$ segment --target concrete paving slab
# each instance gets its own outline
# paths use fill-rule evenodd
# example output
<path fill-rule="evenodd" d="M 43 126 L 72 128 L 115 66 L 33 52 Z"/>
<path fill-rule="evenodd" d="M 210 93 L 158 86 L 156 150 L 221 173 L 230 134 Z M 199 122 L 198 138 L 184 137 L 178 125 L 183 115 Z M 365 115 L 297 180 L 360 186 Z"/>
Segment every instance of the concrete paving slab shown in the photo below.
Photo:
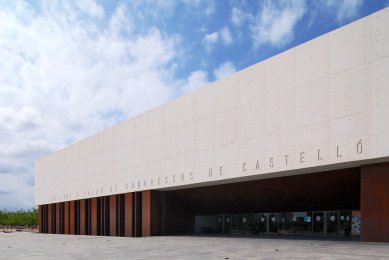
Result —
<path fill-rule="evenodd" d="M 324 259 L 389 259 L 389 244 L 381 243 L 367 243 L 356 241 L 336 241 L 305 239 L 286 239 L 227 237 L 176 236 L 138 238 L 106 237 L 46 234 L 22 232 L 8 234 L 0 233 L 0 259 L 109 259 Z"/>

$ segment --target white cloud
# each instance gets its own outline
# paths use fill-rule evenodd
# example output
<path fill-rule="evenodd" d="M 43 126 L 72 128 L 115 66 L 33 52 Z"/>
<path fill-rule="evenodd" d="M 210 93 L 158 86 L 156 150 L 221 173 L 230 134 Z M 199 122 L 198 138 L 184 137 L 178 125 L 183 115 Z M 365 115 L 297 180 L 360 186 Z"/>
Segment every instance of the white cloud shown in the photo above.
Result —
<path fill-rule="evenodd" d="M 5 187 L 0 190 L 1 206 L 3 207 L 0 209 L 14 210 L 18 210 L 21 208 L 27 209 L 32 208 L 33 204 L 31 202 L 32 196 L 31 192 L 31 188 L 27 188 L 34 183 L 26 183 L 27 176 L 14 174 L 1 174 L 2 182 L 2 187 Z M 14 203 L 17 202 L 17 204 Z"/>
<path fill-rule="evenodd" d="M 104 10 L 102 7 L 92 0 L 79 0 L 81 1 L 76 1 L 74 2 L 75 4 L 81 11 L 94 17 L 96 17 L 100 18 L 104 16 Z"/>
<path fill-rule="evenodd" d="M 241 26 L 244 22 L 246 19 L 246 15 L 242 10 L 237 7 L 233 7 L 231 13 L 231 22 L 236 26 Z"/>
<path fill-rule="evenodd" d="M 221 79 L 237 71 L 236 70 L 236 69 L 232 62 L 228 61 L 223 63 L 219 65 L 219 67 L 214 70 L 214 75 L 217 80 Z"/>
<path fill-rule="evenodd" d="M 30 207 L 34 204 L 33 186 L 35 160 L 43 155 L 60 148 L 110 126 L 122 120 L 159 105 L 174 97 L 181 81 L 175 78 L 176 57 L 180 49 L 179 37 L 168 35 L 153 27 L 145 33 L 134 35 L 132 31 L 133 25 L 127 9 L 120 5 L 114 11 L 111 17 L 107 17 L 102 8 L 96 3 L 90 1 L 75 5 L 64 1 L 63 6 L 53 1 L 42 2 L 41 12 L 37 13 L 27 2 L 15 1 L 0 10 L 0 173 L 3 187 L 8 189 L 0 194 L 0 208 Z M 207 83 L 206 75 L 193 73 L 185 82 L 189 82 L 187 88 L 194 88 L 202 82 Z M 103 19 L 108 19 L 105 27 L 99 28 L 94 20 Z"/>
<path fill-rule="evenodd" d="M 228 27 L 227 28 L 226 26 L 221 29 L 212 33 L 206 34 L 204 37 L 204 42 L 206 51 L 208 51 L 208 52 L 212 50 L 212 46 L 220 41 L 224 46 L 229 46 L 233 41 L 233 39 L 230 31 Z"/>
<path fill-rule="evenodd" d="M 215 3 L 212 1 L 205 1 L 206 5 L 205 10 L 205 15 L 209 16 L 213 14 L 215 11 Z"/>
<path fill-rule="evenodd" d="M 217 32 L 212 32 L 214 33 L 206 34 L 204 37 L 204 41 L 207 43 L 215 43 L 217 42 L 219 37 L 219 33 Z"/>
<path fill-rule="evenodd" d="M 113 34 L 117 35 L 121 33 L 131 33 L 133 27 L 133 23 L 130 18 L 126 16 L 126 12 L 128 12 L 127 8 L 123 5 L 120 5 L 116 7 L 116 8 L 113 15 L 111 17 L 109 21 L 109 32 Z"/>
<path fill-rule="evenodd" d="M 155 19 L 160 20 L 170 16 L 174 14 L 174 11 L 176 7 L 176 1 L 172 0 L 134 0 L 127 4 L 132 11 L 131 15 L 132 17 L 136 16 L 136 17 L 144 22 L 149 22 L 150 19 Z M 123 4 L 127 1 L 119 1 Z"/>
<path fill-rule="evenodd" d="M 182 0 L 183 3 L 189 8 L 190 12 L 197 12 L 201 15 L 205 14 L 207 16 L 214 14 L 216 7 L 214 0 L 209 0 L 205 1 L 201 0 Z M 161 0 L 164 1 L 166 0 Z"/>
<path fill-rule="evenodd" d="M 336 20 L 340 23 L 341 23 L 346 20 L 352 19 L 358 15 L 363 3 L 363 0 L 344 0 L 340 1 L 328 0 L 324 2 L 326 7 L 329 8 L 332 12 L 336 12 Z"/>
<path fill-rule="evenodd" d="M 206 85 L 210 83 L 208 79 L 208 76 L 206 71 L 198 70 L 200 71 L 195 71 L 191 73 L 187 80 L 183 85 L 183 89 L 184 93 L 190 92 L 197 89 L 198 88 Z"/>
<path fill-rule="evenodd" d="M 211 52 L 213 48 L 213 45 L 217 43 L 219 39 L 219 32 L 215 31 L 217 32 L 210 33 L 205 35 L 204 38 L 204 45 L 205 49 L 207 52 Z"/>
<path fill-rule="evenodd" d="M 296 23 L 302 18 L 306 11 L 305 1 L 301 0 L 289 1 L 277 1 L 279 2 L 268 1 L 264 2 L 256 16 L 251 20 L 250 25 L 251 35 L 254 47 L 257 48 L 263 44 L 270 44 L 277 47 L 281 47 L 294 39 L 294 31 Z"/>
<path fill-rule="evenodd" d="M 230 45 L 232 42 L 232 38 L 230 30 L 229 31 L 228 27 L 223 27 L 221 31 L 220 30 L 220 34 L 223 44 L 226 46 Z"/>

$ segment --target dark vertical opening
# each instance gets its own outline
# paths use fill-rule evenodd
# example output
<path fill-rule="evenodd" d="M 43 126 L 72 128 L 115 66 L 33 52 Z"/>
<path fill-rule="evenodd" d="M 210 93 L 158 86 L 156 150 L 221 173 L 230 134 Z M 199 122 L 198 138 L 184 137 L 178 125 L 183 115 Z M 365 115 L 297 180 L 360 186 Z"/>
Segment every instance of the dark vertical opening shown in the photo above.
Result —
<path fill-rule="evenodd" d="M 48 205 L 45 205 L 45 233 L 48 233 Z"/>
<path fill-rule="evenodd" d="M 43 205 L 42 208 L 42 232 L 45 233 L 46 233 L 46 205 Z"/>
<path fill-rule="evenodd" d="M 44 233 L 45 233 L 44 224 L 45 226 L 45 216 L 44 207 L 46 206 L 42 205 L 41 208 L 41 232 Z"/>
<path fill-rule="evenodd" d="M 81 225 L 84 225 L 84 223 L 81 223 L 81 210 L 80 212 L 81 208 L 80 210 L 81 205 L 81 201 L 79 199 L 77 202 L 77 227 L 76 225 L 77 229 L 77 234 L 80 235 L 81 233 Z"/>
<path fill-rule="evenodd" d="M 63 234 L 64 234 L 64 202 L 61 202 L 60 205 L 60 233 Z"/>
<path fill-rule="evenodd" d="M 105 213 L 104 215 L 105 211 L 105 199 L 103 196 L 101 199 L 101 213 L 100 211 L 101 217 L 101 235 L 105 235 Z"/>
<path fill-rule="evenodd" d="M 70 215 L 71 210 L 70 209 L 70 204 L 72 203 L 68 202 L 67 203 L 68 210 L 67 211 L 68 215 L 67 213 L 68 217 L 67 215 L 68 222 L 67 229 L 68 229 L 67 233 L 70 234 L 70 219 L 71 213 Z"/>
<path fill-rule="evenodd" d="M 56 204 L 54 203 L 51 208 L 52 210 L 52 233 L 55 234 L 56 232 Z"/>
<path fill-rule="evenodd" d="M 62 234 L 62 203 L 60 203 L 62 202 L 58 203 L 59 211 L 58 210 L 59 217 L 58 215 L 59 222 L 58 229 L 59 227 L 58 233 L 61 234 Z"/>
<path fill-rule="evenodd" d="M 97 215 L 96 213 L 97 217 L 97 235 L 102 235 L 102 207 L 101 202 L 102 204 L 102 200 L 99 196 L 99 198 L 97 198 Z"/>
<path fill-rule="evenodd" d="M 119 220 L 120 224 L 119 230 L 120 231 L 119 235 L 124 237 L 125 235 L 125 194 L 123 194 L 119 195 L 120 199 L 119 198 L 120 204 L 119 203 L 120 212 L 120 217 L 119 215 L 120 222 Z"/>
<path fill-rule="evenodd" d="M 161 206 L 161 216 L 160 220 L 161 230 L 161 235 L 165 235 L 166 233 L 165 222 L 166 224 L 166 196 L 165 192 L 161 192 L 161 202 L 160 200 Z"/>
<path fill-rule="evenodd" d="M 104 234 L 105 236 L 109 236 L 110 234 L 110 198 L 109 196 L 105 196 L 104 199 L 105 204 L 104 207 L 104 232 L 105 230 Z"/>
<path fill-rule="evenodd" d="M 41 222 L 42 225 L 41 230 L 42 228 L 42 233 L 45 233 L 45 223 L 46 225 L 45 216 L 45 205 L 42 205 L 41 209 L 43 210 L 41 212 L 42 216 L 41 220 L 42 224 Z"/>
<path fill-rule="evenodd" d="M 44 229 L 45 221 L 45 209 L 44 211 L 45 205 L 42 205 L 41 208 L 41 232 L 44 233 L 45 233 L 45 227 Z"/>

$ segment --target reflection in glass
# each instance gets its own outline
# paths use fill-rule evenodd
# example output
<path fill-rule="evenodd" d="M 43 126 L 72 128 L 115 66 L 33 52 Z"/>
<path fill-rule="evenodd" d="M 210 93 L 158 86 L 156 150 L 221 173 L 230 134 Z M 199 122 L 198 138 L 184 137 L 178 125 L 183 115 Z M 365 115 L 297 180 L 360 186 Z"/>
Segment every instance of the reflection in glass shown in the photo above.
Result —
<path fill-rule="evenodd" d="M 278 232 L 278 213 L 273 213 L 269 214 L 269 233 L 277 234 Z"/>
<path fill-rule="evenodd" d="M 258 234 L 266 233 L 267 231 L 267 222 L 268 214 L 260 213 L 262 214 L 258 214 Z"/>
<path fill-rule="evenodd" d="M 325 233 L 324 232 L 324 213 L 322 212 L 313 212 L 312 217 L 312 233 L 321 234 Z"/>
<path fill-rule="evenodd" d="M 326 212 L 326 226 L 327 230 L 326 231 L 328 235 L 336 235 L 338 234 L 339 220 L 338 216 L 338 212 L 334 211 L 328 211 L 330 212 Z"/>
<path fill-rule="evenodd" d="M 309 212 L 294 212 L 290 214 L 290 215 L 288 224 L 290 228 L 289 229 L 289 234 L 302 235 L 309 234 L 311 230 L 311 213 Z"/>
<path fill-rule="evenodd" d="M 223 221 L 222 223 L 223 216 L 221 215 L 213 215 L 209 216 L 196 216 L 195 219 L 195 233 L 198 234 L 209 234 L 222 233 L 223 229 Z"/>
<path fill-rule="evenodd" d="M 231 215 L 224 215 L 224 222 L 223 233 L 227 234 L 231 233 L 232 221 Z"/>
<path fill-rule="evenodd" d="M 219 215 L 195 216 L 195 234 L 221 234 L 254 235 L 268 234 L 287 235 L 337 235 L 350 236 L 352 217 L 351 211 L 318 211 L 314 212 L 293 212 L 271 213 L 243 214 L 231 214 Z"/>

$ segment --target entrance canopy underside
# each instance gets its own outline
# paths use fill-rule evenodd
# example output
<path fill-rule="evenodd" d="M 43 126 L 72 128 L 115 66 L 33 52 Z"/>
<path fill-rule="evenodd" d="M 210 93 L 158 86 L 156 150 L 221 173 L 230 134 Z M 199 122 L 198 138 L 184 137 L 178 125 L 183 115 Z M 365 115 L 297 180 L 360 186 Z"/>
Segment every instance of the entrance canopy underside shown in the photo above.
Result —
<path fill-rule="evenodd" d="M 167 203 L 175 204 L 185 206 L 191 211 L 196 214 L 213 214 L 234 213 L 261 212 L 275 212 L 290 211 L 346 209 L 354 210 L 360 208 L 360 168 L 350 168 L 341 170 L 310 174 L 260 180 L 247 182 L 243 182 L 220 185 L 190 189 L 170 191 L 166 192 Z"/>
<path fill-rule="evenodd" d="M 355 210 L 360 210 L 360 167 L 340 170 L 268 179 L 228 184 L 182 190 L 166 191 L 165 195 L 166 233 L 176 234 L 183 233 L 194 233 L 194 226 L 195 216 L 206 215 L 231 214 L 243 214 L 265 212 L 285 212 L 308 211 Z"/>

